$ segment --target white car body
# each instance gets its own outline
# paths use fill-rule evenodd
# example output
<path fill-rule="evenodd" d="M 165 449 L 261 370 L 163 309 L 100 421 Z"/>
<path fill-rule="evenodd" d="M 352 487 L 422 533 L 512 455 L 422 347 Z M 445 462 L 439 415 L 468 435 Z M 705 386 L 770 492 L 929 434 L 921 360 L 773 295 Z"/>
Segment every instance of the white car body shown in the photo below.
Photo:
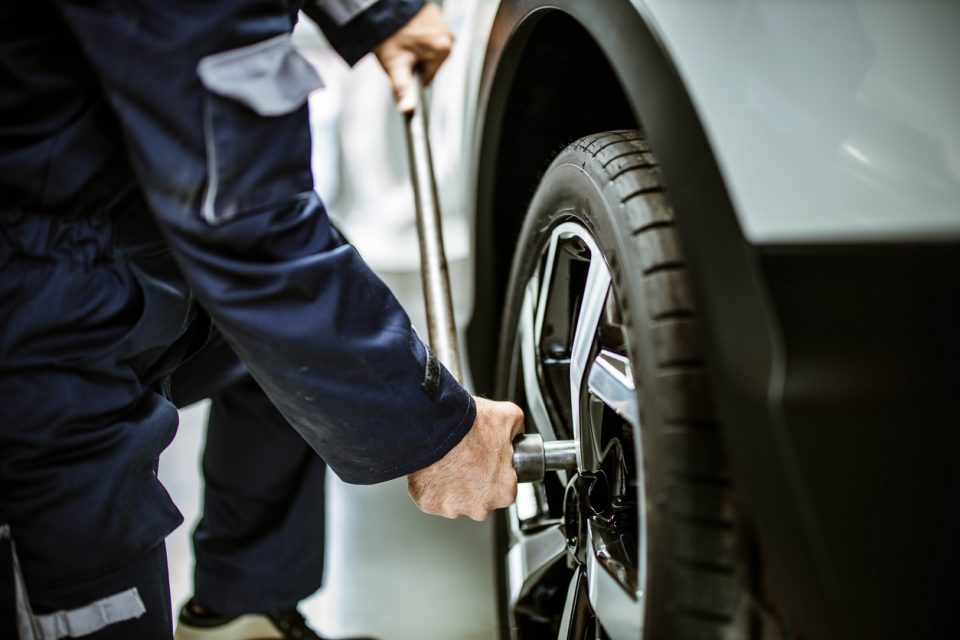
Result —
<path fill-rule="evenodd" d="M 750 243 L 839 242 L 956 238 L 960 232 L 960 3 L 942 0 L 900 3 L 887 0 L 742 2 L 731 0 L 632 0 L 636 8 L 659 37 L 681 75 L 710 142 L 746 238 Z M 451 262 L 470 261 L 470 232 L 476 198 L 477 122 L 485 51 L 499 2 L 488 0 L 446 0 L 444 10 L 457 38 L 453 54 L 437 77 L 431 95 L 431 131 Z M 390 210 L 389 217 L 404 222 L 401 238 L 410 261 L 382 265 L 389 270 L 416 270 L 411 198 L 403 190 L 407 179 L 401 129 L 379 69 L 367 60 L 352 80 L 344 110 L 345 180 L 351 193 L 364 194 L 359 210 Z M 371 129 L 391 132 L 388 138 L 370 138 Z M 470 302 L 460 297 L 461 315 L 469 315 Z M 469 289 L 469 267 L 458 290 Z M 371 243 L 369 230 L 358 241 Z"/>

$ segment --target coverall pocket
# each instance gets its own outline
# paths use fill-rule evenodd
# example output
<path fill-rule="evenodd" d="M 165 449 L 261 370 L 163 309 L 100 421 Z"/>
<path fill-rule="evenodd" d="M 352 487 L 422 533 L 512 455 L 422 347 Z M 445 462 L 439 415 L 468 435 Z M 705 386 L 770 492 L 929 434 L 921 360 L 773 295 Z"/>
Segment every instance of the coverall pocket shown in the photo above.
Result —
<path fill-rule="evenodd" d="M 310 134 L 307 101 L 310 92 L 323 85 L 314 68 L 293 48 L 288 33 L 255 44 L 207 56 L 198 63 L 197 73 L 205 89 L 203 109 L 207 170 L 207 183 L 200 213 L 209 224 L 221 224 L 249 211 L 276 202 L 291 199 L 314 188 L 310 167 Z"/>

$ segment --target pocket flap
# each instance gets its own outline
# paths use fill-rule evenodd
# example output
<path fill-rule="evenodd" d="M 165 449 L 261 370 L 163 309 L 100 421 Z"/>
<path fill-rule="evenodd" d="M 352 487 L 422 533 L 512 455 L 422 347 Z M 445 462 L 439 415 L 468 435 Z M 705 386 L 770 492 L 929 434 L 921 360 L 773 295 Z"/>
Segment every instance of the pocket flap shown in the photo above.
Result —
<path fill-rule="evenodd" d="M 198 63 L 197 72 L 202 83 L 209 91 L 244 104 L 262 116 L 275 116 L 293 112 L 305 102 L 310 92 L 323 86 L 320 77 L 306 59 L 293 48 L 289 34 L 282 35 L 250 45 L 206 56 Z"/>

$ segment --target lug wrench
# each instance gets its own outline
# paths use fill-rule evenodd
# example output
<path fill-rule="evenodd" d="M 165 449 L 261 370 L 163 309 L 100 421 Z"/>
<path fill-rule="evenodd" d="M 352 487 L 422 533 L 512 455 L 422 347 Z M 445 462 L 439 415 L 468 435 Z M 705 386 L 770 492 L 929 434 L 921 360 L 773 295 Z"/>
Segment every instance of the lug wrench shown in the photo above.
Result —
<path fill-rule="evenodd" d="M 414 194 L 416 217 L 429 342 L 433 351 L 461 384 L 462 372 L 449 280 L 449 275 L 442 235 L 442 220 L 428 134 L 428 117 L 420 74 L 414 73 L 414 83 L 417 105 L 413 112 L 404 117 L 411 178 Z M 525 434 L 514 440 L 513 464 L 516 470 L 519 482 L 543 482 L 546 471 L 557 470 L 576 471 L 576 443 L 572 440 L 545 443 L 539 434 Z"/>
<path fill-rule="evenodd" d="M 407 146 L 416 213 L 416 220 L 420 252 L 421 272 L 429 341 L 432 350 L 459 382 L 463 382 L 458 342 L 449 281 L 449 275 L 442 235 L 442 220 L 428 135 L 428 119 L 420 73 L 415 72 L 413 82 L 417 105 L 413 112 L 405 116 Z"/>

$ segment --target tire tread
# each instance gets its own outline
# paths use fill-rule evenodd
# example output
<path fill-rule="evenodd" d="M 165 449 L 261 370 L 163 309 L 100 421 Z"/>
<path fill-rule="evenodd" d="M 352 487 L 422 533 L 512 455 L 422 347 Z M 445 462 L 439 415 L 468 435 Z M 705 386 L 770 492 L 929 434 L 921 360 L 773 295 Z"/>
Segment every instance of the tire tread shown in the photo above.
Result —
<path fill-rule="evenodd" d="M 669 534 L 666 539 L 675 577 L 672 610 L 677 621 L 676 637 L 712 639 L 749 637 L 751 623 L 746 604 L 749 600 L 741 547 L 740 517 L 710 394 L 692 288 L 661 171 L 642 133 L 626 130 L 594 135 L 571 145 L 589 153 L 599 165 L 590 169 L 595 176 L 598 172 L 610 201 L 619 203 L 618 213 L 630 235 L 629 250 L 635 251 L 642 269 L 640 279 L 648 306 L 648 321 L 653 337 L 656 372 L 654 399 L 660 410 L 666 452 L 666 483 L 658 504 L 662 508 Z"/>

